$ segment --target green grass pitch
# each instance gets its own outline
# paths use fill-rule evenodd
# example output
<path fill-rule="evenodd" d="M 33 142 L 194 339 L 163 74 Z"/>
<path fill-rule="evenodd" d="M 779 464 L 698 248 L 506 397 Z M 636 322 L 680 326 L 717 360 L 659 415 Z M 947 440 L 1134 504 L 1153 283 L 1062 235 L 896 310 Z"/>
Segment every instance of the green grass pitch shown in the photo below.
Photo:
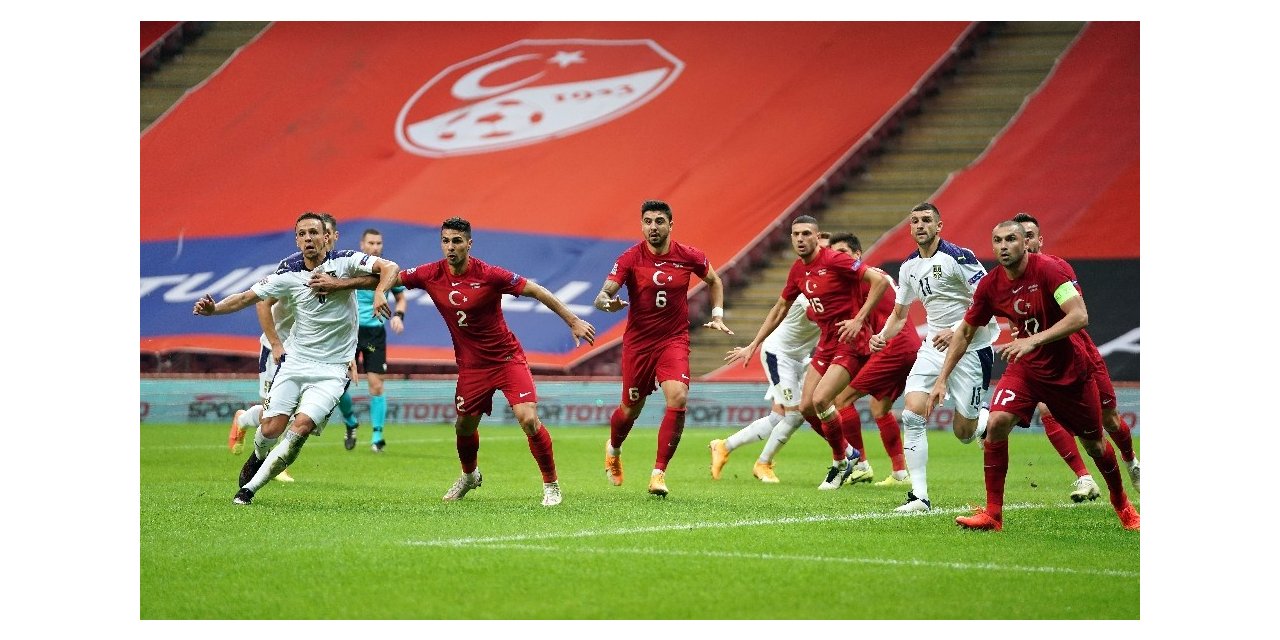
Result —
<path fill-rule="evenodd" d="M 484 484 L 457 503 L 442 503 L 441 496 L 460 473 L 451 425 L 390 425 L 384 454 L 369 451 L 367 424 L 354 451 L 344 450 L 340 423 L 309 441 L 291 471 L 297 483 L 269 483 L 248 507 L 231 504 L 244 455 L 232 456 L 226 446 L 226 425 L 142 425 L 140 440 L 140 619 L 671 620 L 826 620 L 1073 619 L 1130 620 L 1140 619 L 1140 533 L 1124 531 L 1106 498 L 1074 506 L 1067 497 L 1073 476 L 1042 435 L 1018 430 L 1012 436 L 1003 533 L 961 531 L 953 519 L 985 501 L 980 447 L 960 444 L 948 433 L 931 431 L 929 476 L 933 513 L 894 515 L 907 490 L 862 484 L 819 492 L 830 450 L 806 426 L 776 458 L 781 485 L 765 485 L 752 478 L 751 468 L 762 442 L 735 450 L 720 481 L 710 479 L 707 443 L 733 430 L 688 428 L 666 476 L 671 496 L 659 499 L 646 492 L 656 444 L 656 428 L 637 426 L 623 447 L 625 485 L 610 486 L 603 472 L 604 427 L 550 427 L 565 502 L 551 509 L 540 506 L 541 481 L 523 433 L 515 426 L 482 424 L 480 458 Z M 864 434 L 877 481 L 891 470 L 877 434 Z M 1126 477 L 1130 498 L 1142 509 Z"/>

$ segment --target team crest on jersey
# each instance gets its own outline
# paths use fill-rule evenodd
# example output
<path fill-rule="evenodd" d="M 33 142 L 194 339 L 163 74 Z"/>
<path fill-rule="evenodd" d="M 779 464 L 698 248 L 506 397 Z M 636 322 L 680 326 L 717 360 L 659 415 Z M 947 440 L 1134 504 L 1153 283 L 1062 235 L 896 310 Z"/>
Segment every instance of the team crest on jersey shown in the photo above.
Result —
<path fill-rule="evenodd" d="M 498 151 L 562 137 L 606 123 L 644 105 L 672 85 L 685 65 L 652 40 L 566 40 L 521 40 L 441 70 L 409 99 L 396 118 L 396 138 L 403 150 L 430 158 Z"/>
<path fill-rule="evenodd" d="M 937 278 L 941 278 L 943 274 L 942 266 L 937 264 L 932 265 L 932 273 L 933 277 Z"/>

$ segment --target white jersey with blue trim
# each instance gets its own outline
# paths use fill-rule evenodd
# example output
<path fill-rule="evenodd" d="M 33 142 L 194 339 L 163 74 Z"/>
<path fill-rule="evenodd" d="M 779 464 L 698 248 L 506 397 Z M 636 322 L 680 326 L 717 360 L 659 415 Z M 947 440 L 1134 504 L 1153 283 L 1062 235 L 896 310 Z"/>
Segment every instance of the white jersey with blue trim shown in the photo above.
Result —
<path fill-rule="evenodd" d="M 781 324 L 763 341 L 762 347 L 765 351 L 789 357 L 795 360 L 802 360 L 811 354 L 820 337 L 820 328 L 805 315 L 810 302 L 802 293 L 794 300 Z"/>
<path fill-rule="evenodd" d="M 919 299 L 924 306 L 928 328 L 926 344 L 941 330 L 954 328 L 964 316 L 973 299 L 973 294 L 979 281 L 987 272 L 972 251 L 941 239 L 937 250 L 930 258 L 923 258 L 918 250 L 910 255 L 900 266 L 896 304 L 907 306 Z M 994 318 L 986 326 L 978 328 L 967 350 L 972 351 L 990 346 L 999 334 L 998 324 Z"/>
<path fill-rule="evenodd" d="M 307 284 L 313 273 L 325 273 L 338 279 L 371 274 L 373 265 L 379 258 L 352 250 L 330 251 L 325 261 L 314 270 L 308 270 L 302 265 L 302 256 L 288 258 L 282 262 L 282 268 L 253 286 L 252 291 L 261 298 L 275 298 L 289 305 L 294 311 L 293 326 L 284 342 L 287 355 L 317 362 L 347 364 L 354 356 L 357 339 L 357 303 L 354 289 L 345 289 L 324 294 L 316 293 Z"/>

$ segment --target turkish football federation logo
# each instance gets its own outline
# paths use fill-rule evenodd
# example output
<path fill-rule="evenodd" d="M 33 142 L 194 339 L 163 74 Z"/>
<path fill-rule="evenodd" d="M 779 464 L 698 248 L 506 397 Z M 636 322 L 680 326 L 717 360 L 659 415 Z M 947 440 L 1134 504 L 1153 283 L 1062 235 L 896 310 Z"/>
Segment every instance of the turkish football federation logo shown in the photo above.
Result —
<path fill-rule="evenodd" d="M 489 152 L 532 144 L 561 137 L 608 122 L 645 104 L 670 86 L 683 70 L 684 63 L 650 40 L 523 40 L 449 67 L 430 80 L 407 101 L 396 121 L 396 138 L 402 148 L 419 156 L 442 157 Z"/>

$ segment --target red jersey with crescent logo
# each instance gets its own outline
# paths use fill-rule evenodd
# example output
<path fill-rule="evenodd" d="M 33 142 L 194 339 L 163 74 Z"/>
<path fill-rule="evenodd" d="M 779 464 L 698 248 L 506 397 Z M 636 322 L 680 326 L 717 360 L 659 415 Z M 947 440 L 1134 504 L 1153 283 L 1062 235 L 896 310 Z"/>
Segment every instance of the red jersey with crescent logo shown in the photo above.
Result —
<path fill-rule="evenodd" d="M 994 269 L 981 279 L 974 293 L 974 299 L 965 316 L 965 322 L 974 327 L 984 326 L 994 316 L 1005 317 L 1018 328 L 1020 336 L 1025 337 L 1047 329 L 1065 317 L 1065 313 L 1054 298 L 1054 293 L 1062 284 L 1074 281 L 1061 261 L 1038 254 L 1028 253 L 1026 270 L 1016 279 L 1010 279 L 1004 267 Z M 1074 384 L 1091 375 L 1093 367 L 1079 340 L 1063 339 L 1041 345 L 1010 365 L 1006 372 L 1049 383 Z"/>
<path fill-rule="evenodd" d="M 470 257 L 463 275 L 452 275 L 445 260 L 420 265 L 400 272 L 401 280 L 405 287 L 425 290 L 434 302 L 451 334 L 458 367 L 489 367 L 516 362 L 526 362 L 524 351 L 509 328 L 501 311 L 502 294 L 520 295 L 525 287 L 526 279 L 507 270 Z"/>
<path fill-rule="evenodd" d="M 1079 342 L 1089 356 L 1095 367 L 1106 368 L 1105 361 L 1095 343 L 1084 328 L 1071 335 L 1071 339 Z M 1083 292 L 1073 267 L 1064 259 L 1055 255 L 1040 253 L 1047 258 L 1056 261 L 1063 267 L 1078 291 Z"/>
<path fill-rule="evenodd" d="M 793 264 L 781 295 L 790 303 L 803 292 L 811 303 L 806 314 L 819 327 L 821 336 L 818 348 L 837 344 L 839 329 L 836 323 L 853 318 L 864 303 L 865 298 L 860 285 L 866 266 L 849 255 L 820 246 L 813 261 L 807 265 L 800 258 Z M 851 345 L 855 355 L 865 356 L 869 354 L 869 340 L 872 333 L 871 318 L 867 318 Z"/>
<path fill-rule="evenodd" d="M 624 347 L 645 352 L 674 340 L 688 341 L 689 317 L 687 296 L 693 274 L 703 279 L 710 269 L 705 253 L 694 247 L 671 241 L 668 253 L 656 256 L 644 241 L 633 246 L 620 255 L 607 279 L 625 286 L 628 294 L 629 314 L 623 340 Z"/>

